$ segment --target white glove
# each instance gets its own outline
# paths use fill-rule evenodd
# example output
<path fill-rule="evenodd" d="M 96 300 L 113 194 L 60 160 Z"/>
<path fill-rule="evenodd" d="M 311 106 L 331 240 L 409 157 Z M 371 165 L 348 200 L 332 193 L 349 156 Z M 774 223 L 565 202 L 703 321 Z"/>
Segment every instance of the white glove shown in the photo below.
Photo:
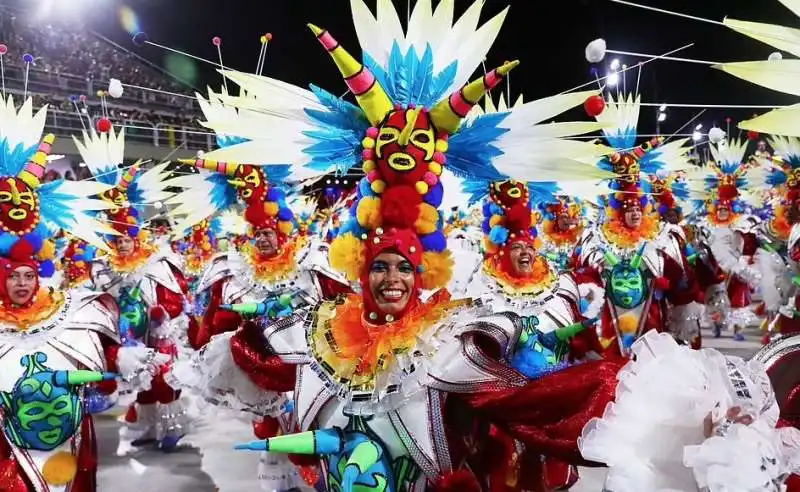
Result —
<path fill-rule="evenodd" d="M 150 348 L 142 346 L 124 346 L 119 349 L 117 356 L 117 365 L 122 380 L 134 390 L 139 391 L 146 391 L 151 389 L 151 384 L 153 377 L 159 373 L 161 366 L 169 362 L 171 359 L 168 355 L 159 353 Z"/>

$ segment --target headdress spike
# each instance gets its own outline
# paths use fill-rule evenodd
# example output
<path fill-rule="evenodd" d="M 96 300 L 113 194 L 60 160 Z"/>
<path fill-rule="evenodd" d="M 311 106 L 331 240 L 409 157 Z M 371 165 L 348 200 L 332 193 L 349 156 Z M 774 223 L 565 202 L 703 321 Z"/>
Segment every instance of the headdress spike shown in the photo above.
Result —
<path fill-rule="evenodd" d="M 312 24 L 307 25 L 328 52 L 337 66 L 351 92 L 354 94 L 359 105 L 365 113 L 367 118 L 371 124 L 376 125 L 382 121 L 387 114 L 393 110 L 393 105 L 391 100 L 372 72 L 365 67 L 348 53 L 328 32 Z"/>
<path fill-rule="evenodd" d="M 43 137 L 37 150 L 17 177 L 34 189 L 38 188 L 44 175 L 47 164 L 47 156 L 50 154 L 55 137 L 55 134 L 48 134 Z"/>
<path fill-rule="evenodd" d="M 241 164 L 230 162 L 220 162 L 212 160 L 202 159 L 179 159 L 180 163 L 197 167 L 199 169 L 205 169 L 227 175 L 233 177 Z"/>
<path fill-rule="evenodd" d="M 120 180 L 118 186 L 122 191 L 126 191 L 134 179 L 139 170 L 142 161 L 140 160 L 128 168 Z"/>
<path fill-rule="evenodd" d="M 450 133 L 457 131 L 463 118 L 467 115 L 474 105 L 478 103 L 483 95 L 498 85 L 509 72 L 518 65 L 520 61 L 516 60 L 507 63 L 489 72 L 482 77 L 471 82 L 434 106 L 430 112 L 432 120 L 438 129 Z"/>

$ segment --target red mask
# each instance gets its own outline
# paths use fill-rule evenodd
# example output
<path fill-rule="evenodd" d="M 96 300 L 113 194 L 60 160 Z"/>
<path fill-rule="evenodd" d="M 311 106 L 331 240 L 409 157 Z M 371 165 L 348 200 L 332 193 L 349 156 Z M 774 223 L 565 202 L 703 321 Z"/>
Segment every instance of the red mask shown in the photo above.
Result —
<path fill-rule="evenodd" d="M 108 211 L 110 215 L 114 215 L 118 214 L 120 210 L 126 206 L 127 198 L 126 193 L 117 187 L 115 187 L 101 194 L 101 199 L 112 204 L 113 208 Z"/>
<path fill-rule="evenodd" d="M 8 177 L 0 179 L 0 227 L 17 234 L 23 234 L 31 231 L 37 226 L 39 215 L 37 194 L 28 185 L 18 178 Z"/>
<path fill-rule="evenodd" d="M 425 173 L 429 170 L 428 164 L 432 162 L 436 147 L 436 132 L 428 112 L 405 109 L 398 109 L 391 112 L 383 124 L 379 126 L 379 131 L 376 141 L 375 151 L 377 168 L 383 180 L 390 186 L 403 185 L 414 186 L 416 182 L 421 181 Z M 418 116 L 410 128 L 406 128 L 409 124 L 409 120 L 415 112 Z"/>
<path fill-rule="evenodd" d="M 267 190 L 267 182 L 262 170 L 256 166 L 246 165 L 240 165 L 237 169 L 235 175 L 235 179 L 239 181 L 239 185 L 237 190 L 240 197 L 249 203 L 253 201 L 258 202 L 262 202 Z"/>

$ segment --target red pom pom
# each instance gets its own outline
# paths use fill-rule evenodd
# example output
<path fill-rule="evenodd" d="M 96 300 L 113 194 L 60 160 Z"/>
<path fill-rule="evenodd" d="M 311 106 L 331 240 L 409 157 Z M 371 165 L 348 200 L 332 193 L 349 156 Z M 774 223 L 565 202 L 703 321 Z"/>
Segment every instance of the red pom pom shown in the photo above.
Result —
<path fill-rule="evenodd" d="M 263 203 L 259 202 L 256 202 L 251 205 L 253 206 L 248 206 L 245 212 L 244 217 L 246 221 L 252 225 L 257 228 L 264 225 L 268 221 L 268 217 L 264 209 Z"/>
<path fill-rule="evenodd" d="M 32 257 L 34 252 L 33 245 L 24 239 L 23 239 L 16 242 L 11 248 L 9 254 L 10 259 L 17 262 L 21 262 L 30 261 Z"/>
<path fill-rule="evenodd" d="M 604 111 L 605 107 L 605 102 L 601 95 L 594 95 L 589 97 L 588 97 L 584 103 L 584 108 L 586 112 L 589 116 L 594 117 L 600 115 Z"/>
<path fill-rule="evenodd" d="M 657 277 L 655 280 L 655 285 L 656 289 L 664 291 L 668 289 L 669 289 L 670 283 L 669 279 L 665 277 L 661 276 L 662 277 Z"/>
<path fill-rule="evenodd" d="M 419 215 L 419 206 L 423 200 L 421 196 L 412 186 L 395 186 L 388 187 L 381 197 L 381 212 L 383 219 L 383 227 L 412 228 Z"/>
<path fill-rule="evenodd" d="M 107 118 L 103 117 L 98 120 L 96 124 L 96 128 L 99 133 L 106 133 L 110 131 L 112 127 L 111 121 Z"/>
<path fill-rule="evenodd" d="M 268 439 L 276 436 L 279 429 L 279 422 L 274 417 L 265 417 L 261 420 L 252 422 L 254 434 L 258 439 Z"/>
<path fill-rule="evenodd" d="M 526 231 L 531 227 L 532 220 L 530 208 L 526 205 L 521 204 L 517 204 L 506 211 L 506 226 L 511 232 Z"/>
<path fill-rule="evenodd" d="M 150 312 L 150 317 L 154 322 L 159 323 L 163 322 L 167 318 L 167 314 L 164 308 L 160 306 L 155 306 L 157 307 L 152 308 Z"/>
<path fill-rule="evenodd" d="M 752 130 L 747 132 L 747 136 L 748 140 L 753 141 L 757 140 L 760 136 L 759 132 L 753 131 Z"/>

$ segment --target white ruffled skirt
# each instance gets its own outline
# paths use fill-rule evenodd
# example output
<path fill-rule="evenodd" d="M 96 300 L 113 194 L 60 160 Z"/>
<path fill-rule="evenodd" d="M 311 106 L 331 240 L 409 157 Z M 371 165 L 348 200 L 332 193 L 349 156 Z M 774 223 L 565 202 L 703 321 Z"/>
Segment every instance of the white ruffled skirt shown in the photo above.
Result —
<path fill-rule="evenodd" d="M 609 465 L 605 489 L 612 492 L 695 492 L 704 487 L 713 492 L 749 492 L 777 490 L 783 474 L 793 467 L 791 463 L 792 448 L 776 444 L 786 441 L 788 433 L 800 433 L 794 429 L 774 429 L 778 409 L 767 376 L 760 363 L 728 358 L 714 350 L 693 350 L 678 345 L 668 334 L 650 331 L 632 346 L 637 358 L 620 371 L 615 403 L 609 404 L 602 418 L 592 420 L 586 426 L 578 443 L 584 458 Z M 744 414 L 753 416 L 756 422 L 749 426 L 734 423 L 724 435 L 705 439 L 703 420 L 710 414 L 714 423 L 724 421 L 727 410 L 738 405 Z"/>

